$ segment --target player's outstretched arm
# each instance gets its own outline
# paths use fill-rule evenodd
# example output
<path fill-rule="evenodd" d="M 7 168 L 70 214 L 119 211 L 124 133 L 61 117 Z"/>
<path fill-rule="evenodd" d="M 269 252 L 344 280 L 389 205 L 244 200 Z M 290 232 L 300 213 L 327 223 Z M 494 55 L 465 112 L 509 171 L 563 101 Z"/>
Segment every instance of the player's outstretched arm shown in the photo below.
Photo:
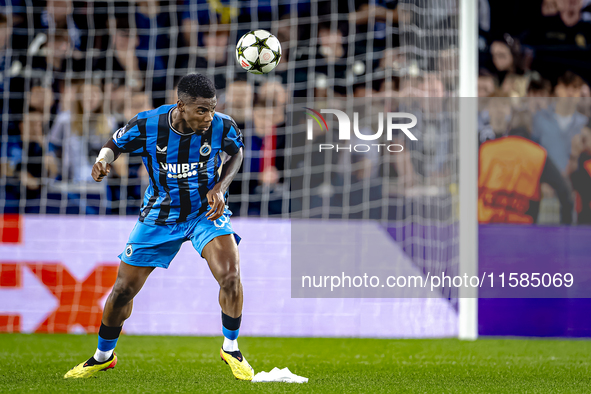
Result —
<path fill-rule="evenodd" d="M 219 180 L 207 194 L 207 198 L 210 209 L 207 213 L 208 220 L 214 221 L 221 217 L 224 211 L 225 205 L 224 196 L 232 181 L 238 172 L 243 160 L 243 150 L 241 147 L 236 154 L 232 155 L 228 161 L 223 165 L 221 176 Z"/>
<path fill-rule="evenodd" d="M 109 174 L 111 167 L 111 163 L 116 160 L 120 153 L 119 149 L 117 147 L 110 139 L 103 147 L 100 152 L 92 169 L 92 178 L 97 182 L 101 182 L 103 178 Z"/>

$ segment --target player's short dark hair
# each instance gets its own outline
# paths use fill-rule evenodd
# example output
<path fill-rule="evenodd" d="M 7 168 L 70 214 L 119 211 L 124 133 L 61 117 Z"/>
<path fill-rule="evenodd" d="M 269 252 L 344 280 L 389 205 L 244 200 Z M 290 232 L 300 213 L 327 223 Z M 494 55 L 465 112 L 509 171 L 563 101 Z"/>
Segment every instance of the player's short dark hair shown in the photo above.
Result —
<path fill-rule="evenodd" d="M 196 73 L 194 74 L 190 74 L 185 76 L 179 81 L 177 91 L 179 99 L 185 102 L 199 97 L 204 98 L 214 98 L 216 95 L 216 90 L 213 82 L 203 74 Z"/>

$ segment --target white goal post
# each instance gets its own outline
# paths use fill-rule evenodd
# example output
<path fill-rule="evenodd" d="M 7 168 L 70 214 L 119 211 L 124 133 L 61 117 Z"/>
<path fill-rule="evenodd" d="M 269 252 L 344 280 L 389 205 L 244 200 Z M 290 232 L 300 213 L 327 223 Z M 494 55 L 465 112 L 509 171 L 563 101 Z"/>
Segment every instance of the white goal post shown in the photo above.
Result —
<path fill-rule="evenodd" d="M 478 229 L 477 212 L 478 166 L 477 113 L 478 41 L 478 2 L 473 0 L 460 0 L 459 21 L 459 135 L 459 198 L 460 202 L 459 215 L 459 273 L 470 276 L 474 275 L 478 276 Z M 459 339 L 468 340 L 475 340 L 478 336 L 478 288 L 459 288 L 459 328 L 458 333 Z"/>

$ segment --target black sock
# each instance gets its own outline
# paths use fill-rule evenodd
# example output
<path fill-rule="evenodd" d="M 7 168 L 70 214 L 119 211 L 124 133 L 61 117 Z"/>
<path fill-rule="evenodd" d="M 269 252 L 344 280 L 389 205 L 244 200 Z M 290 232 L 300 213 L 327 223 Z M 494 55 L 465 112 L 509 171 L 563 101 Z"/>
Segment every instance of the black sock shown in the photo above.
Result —
<path fill-rule="evenodd" d="M 222 326 L 228 330 L 234 331 L 239 329 L 240 328 L 241 320 L 242 315 L 236 318 L 231 317 L 222 312 Z"/>
<path fill-rule="evenodd" d="M 98 334 L 100 338 L 107 340 L 111 340 L 116 339 L 119 337 L 122 330 L 122 326 L 118 327 L 110 327 L 105 325 L 101 321 L 101 325 Z"/>

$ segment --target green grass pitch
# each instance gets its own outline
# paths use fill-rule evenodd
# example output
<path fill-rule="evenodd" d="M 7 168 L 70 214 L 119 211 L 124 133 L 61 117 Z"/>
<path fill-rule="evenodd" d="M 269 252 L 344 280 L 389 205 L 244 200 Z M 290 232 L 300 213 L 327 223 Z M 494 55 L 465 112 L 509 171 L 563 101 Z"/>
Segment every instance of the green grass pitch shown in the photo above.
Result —
<path fill-rule="evenodd" d="M 115 369 L 99 373 L 97 378 L 82 380 L 63 380 L 63 375 L 68 369 L 92 355 L 96 345 L 96 337 L 91 335 L 41 335 L 1 334 L 0 339 L 0 392 L 33 392 L 40 393 L 85 392 L 91 393 L 112 392 L 139 393 L 164 392 L 221 393 L 264 392 L 369 393 L 384 392 L 429 393 L 520 393 L 591 392 L 591 341 L 492 339 L 465 342 L 454 339 L 402 340 L 318 338 L 240 338 L 241 350 L 257 372 L 275 367 L 289 367 L 292 372 L 310 378 L 308 384 L 258 383 L 235 381 L 228 367 L 219 359 L 220 337 L 122 336 L 117 347 L 119 362 Z"/>

